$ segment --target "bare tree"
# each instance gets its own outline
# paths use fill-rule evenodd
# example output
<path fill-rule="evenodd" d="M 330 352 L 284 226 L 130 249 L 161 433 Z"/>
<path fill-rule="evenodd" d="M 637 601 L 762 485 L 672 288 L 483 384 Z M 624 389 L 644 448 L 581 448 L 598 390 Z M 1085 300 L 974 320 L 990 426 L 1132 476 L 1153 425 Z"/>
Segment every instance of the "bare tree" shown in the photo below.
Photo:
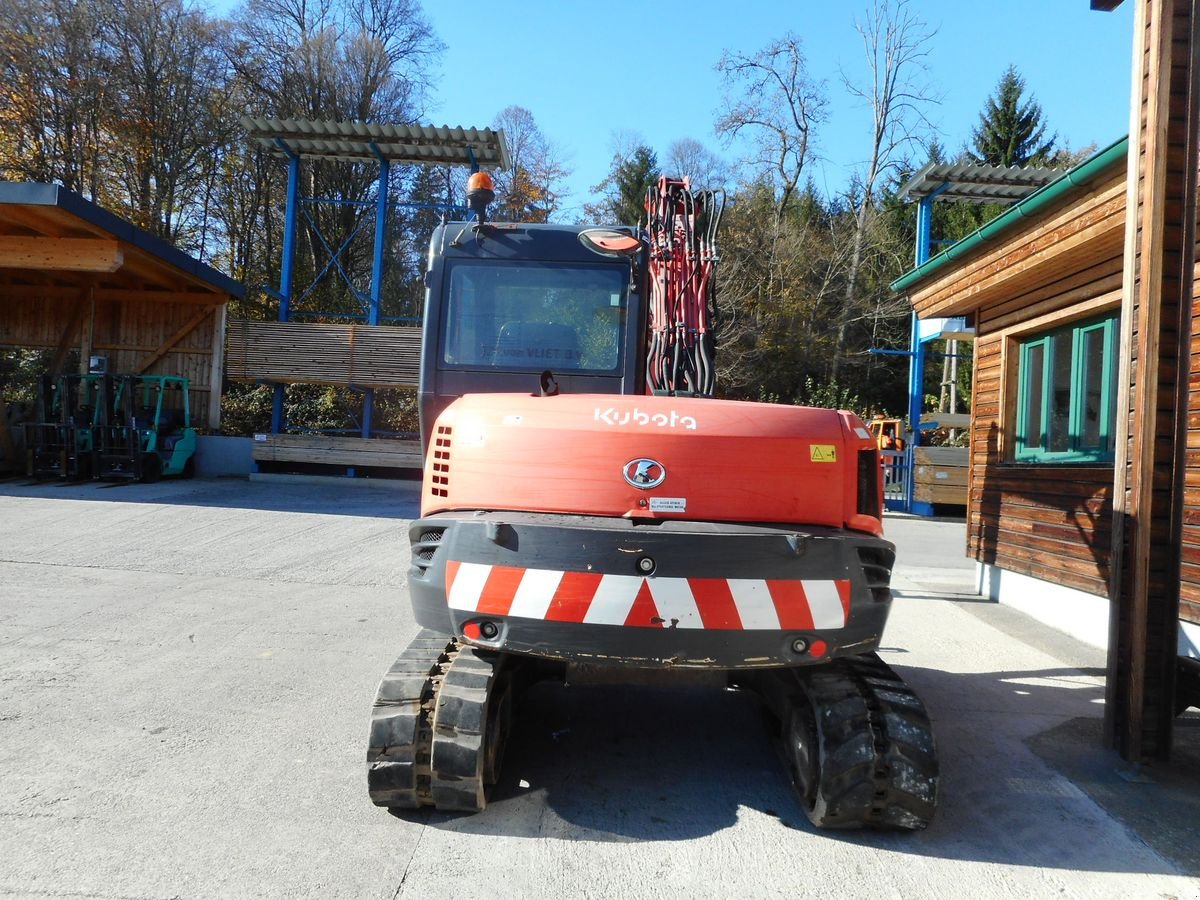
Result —
<path fill-rule="evenodd" d="M 221 47 L 222 25 L 198 11 L 187 9 L 180 0 L 119 0 L 112 5 L 111 43 L 113 48 L 112 85 L 116 102 L 107 131 L 124 152 L 112 160 L 113 170 L 124 187 L 131 220 L 158 235 L 203 255 L 209 204 L 212 197 L 221 153 L 233 137 L 234 112 L 225 104 L 229 74 Z"/>
<path fill-rule="evenodd" d="M 227 56 L 237 75 L 236 90 L 245 97 L 248 111 L 269 117 L 409 124 L 424 113 L 431 63 L 442 48 L 415 0 L 249 0 L 239 11 Z M 328 282 L 321 295 L 321 307 L 348 312 L 361 310 L 361 295 L 370 276 L 371 241 L 353 239 L 364 217 L 375 215 L 367 202 L 373 196 L 378 170 L 375 164 L 332 163 L 311 159 L 302 168 L 304 195 L 350 202 L 307 206 L 297 276 L 324 274 Z M 393 184 L 400 185 L 412 174 L 397 166 L 392 172 Z M 326 247 L 337 248 L 337 268 L 327 266 L 330 254 Z M 282 197 L 274 192 L 269 200 L 281 216 Z M 340 269 L 351 283 L 344 283 L 332 273 Z"/>
<path fill-rule="evenodd" d="M 730 179 L 729 168 L 723 160 L 694 138 L 686 137 L 671 143 L 664 166 L 664 173 L 672 177 L 688 177 L 693 189 L 713 189 L 726 187 Z"/>
<path fill-rule="evenodd" d="M 870 151 L 851 200 L 855 223 L 852 250 L 838 322 L 836 345 L 830 377 L 836 382 L 847 345 L 849 327 L 855 317 L 863 314 L 863 298 L 858 297 L 864 247 L 870 232 L 870 219 L 874 210 L 879 182 L 897 166 L 903 151 L 917 139 L 916 126 L 925 122 L 924 108 L 935 100 L 923 80 L 930 39 L 934 34 L 909 10 L 909 0 L 876 0 L 856 27 L 862 39 L 870 76 L 869 85 L 859 85 L 844 76 L 845 84 L 850 93 L 867 104 L 872 114 Z M 866 316 L 876 315 L 871 308 L 879 305 L 868 301 Z"/>
<path fill-rule="evenodd" d="M 504 131 L 510 156 L 511 168 L 496 173 L 496 217 L 513 221 L 545 222 L 550 220 L 561 207 L 564 196 L 564 182 L 570 171 L 562 160 L 562 152 L 544 136 L 529 109 L 513 105 L 502 110 L 493 121 L 492 127 Z"/>
<path fill-rule="evenodd" d="M 808 73 L 800 39 L 790 33 L 751 56 L 725 51 L 717 65 L 726 85 L 726 111 L 717 121 L 715 130 L 729 142 L 744 134 L 748 135 L 755 149 L 755 162 L 772 176 L 777 188 L 776 219 L 782 220 L 801 181 L 813 147 L 813 128 L 824 120 L 827 101 L 822 83 L 812 80 Z"/>

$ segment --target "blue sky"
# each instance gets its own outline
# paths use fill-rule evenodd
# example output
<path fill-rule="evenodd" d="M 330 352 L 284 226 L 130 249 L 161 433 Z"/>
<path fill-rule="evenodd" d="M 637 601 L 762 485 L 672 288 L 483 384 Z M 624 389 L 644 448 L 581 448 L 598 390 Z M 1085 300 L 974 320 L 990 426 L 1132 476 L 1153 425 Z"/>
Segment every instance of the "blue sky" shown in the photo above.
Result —
<path fill-rule="evenodd" d="M 867 75 L 860 35 L 854 29 L 855 17 L 862 19 L 868 3 L 806 0 L 778 3 L 761 0 L 660 0 L 598 4 L 564 0 L 512 0 L 502 3 L 473 0 L 424 0 L 424 9 L 445 49 L 429 121 L 436 124 L 484 126 L 506 105 L 525 106 L 573 169 L 567 208 L 578 210 L 609 169 L 615 132 L 638 132 L 662 158 L 673 141 L 691 136 L 725 157 L 737 154 L 722 148 L 711 128 L 721 109 L 722 87 L 714 67 L 724 49 L 750 54 L 790 30 L 802 38 L 811 76 L 826 81 L 830 115 L 817 136 L 821 159 L 811 173 L 827 196 L 843 191 L 869 148 L 869 112 L 842 87 L 841 71 L 853 79 Z M 1011 0 L 1001 5 L 972 0 L 911 0 L 910 9 L 937 32 L 930 45 L 927 80 L 943 100 L 928 113 L 951 153 L 968 141 L 981 109 L 1009 63 L 1015 65 L 1062 143 L 1077 149 L 1093 143 L 1103 146 L 1128 132 L 1132 2 L 1110 13 L 1090 11 L 1088 0 Z"/>

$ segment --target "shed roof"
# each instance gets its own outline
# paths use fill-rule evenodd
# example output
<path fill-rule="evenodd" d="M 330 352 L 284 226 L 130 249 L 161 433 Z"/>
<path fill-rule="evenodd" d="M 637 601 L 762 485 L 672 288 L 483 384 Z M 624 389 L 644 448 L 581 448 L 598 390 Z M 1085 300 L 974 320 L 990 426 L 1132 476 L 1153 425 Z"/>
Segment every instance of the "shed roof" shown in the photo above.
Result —
<path fill-rule="evenodd" d="M 1097 152 L 1074 168 L 1059 174 L 1057 178 L 1018 201 L 1003 213 L 971 234 L 932 257 L 922 265 L 909 271 L 894 281 L 889 287 L 896 292 L 906 291 L 953 262 L 971 254 L 984 244 L 991 242 L 1015 228 L 1024 220 L 1082 190 L 1102 175 L 1125 163 L 1128 153 L 1128 137 L 1123 137 Z"/>
<path fill-rule="evenodd" d="M 157 237 L 59 185 L 39 183 L 0 183 L 0 294 L 27 286 L 51 295 L 57 289 L 73 289 L 94 278 L 98 293 L 136 295 L 143 299 L 218 304 L 245 294 L 245 286 Z"/>
<path fill-rule="evenodd" d="M 444 126 L 320 121 L 266 118 L 245 116 L 240 121 L 250 137 L 278 154 L 349 161 L 386 159 L 390 162 L 477 165 L 482 168 L 509 168 L 511 164 L 504 132 L 499 130 Z"/>
<path fill-rule="evenodd" d="M 1064 170 L 1040 167 L 1013 167 L 967 164 L 929 163 L 911 177 L 898 193 L 899 198 L 919 199 L 935 194 L 939 201 L 960 202 L 992 202 L 1011 203 L 1019 200 L 1061 176 Z"/>

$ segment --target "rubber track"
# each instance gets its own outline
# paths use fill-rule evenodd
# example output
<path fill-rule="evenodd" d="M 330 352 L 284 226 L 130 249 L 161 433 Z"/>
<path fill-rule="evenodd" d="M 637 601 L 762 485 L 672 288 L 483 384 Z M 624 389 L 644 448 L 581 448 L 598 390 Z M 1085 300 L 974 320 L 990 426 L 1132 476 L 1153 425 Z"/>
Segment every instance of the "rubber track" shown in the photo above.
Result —
<path fill-rule="evenodd" d="M 836 828 L 873 827 L 915 830 L 928 826 L 936 807 L 939 775 L 933 731 L 923 704 L 910 687 L 878 656 L 872 655 L 845 658 L 815 669 L 793 670 L 804 694 L 792 702 L 809 703 L 816 720 L 822 762 L 817 796 L 809 813 L 815 824 Z"/>
<path fill-rule="evenodd" d="M 498 656 L 484 653 L 463 645 L 453 656 L 436 695 L 435 711 L 432 723 L 431 790 L 433 803 L 439 810 L 480 811 L 486 806 L 486 753 L 488 740 L 499 740 L 499 735 L 489 734 L 489 698 L 498 673 Z"/>
<path fill-rule="evenodd" d="M 415 809 L 432 803 L 430 759 L 432 743 L 432 716 L 434 699 L 441 681 L 458 647 L 448 637 L 423 629 L 396 660 L 381 681 L 371 716 L 367 757 L 367 772 L 370 797 L 377 806 Z"/>

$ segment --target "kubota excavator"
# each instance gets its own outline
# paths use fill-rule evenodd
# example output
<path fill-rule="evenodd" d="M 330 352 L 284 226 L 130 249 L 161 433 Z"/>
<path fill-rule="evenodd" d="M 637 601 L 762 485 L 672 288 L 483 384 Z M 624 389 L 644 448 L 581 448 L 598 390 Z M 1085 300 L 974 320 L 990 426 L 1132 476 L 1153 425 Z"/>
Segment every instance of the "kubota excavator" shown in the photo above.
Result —
<path fill-rule="evenodd" d="M 371 800 L 384 807 L 480 811 L 497 776 L 519 693 L 530 681 L 703 683 L 757 690 L 778 724 L 786 761 L 806 814 L 816 826 L 921 829 L 929 823 L 936 805 L 938 770 L 930 721 L 919 698 L 876 653 L 889 611 L 893 545 L 883 539 L 880 467 L 876 441 L 861 420 L 850 412 L 714 399 L 716 234 L 724 198 L 665 177 L 648 195 L 645 227 L 596 228 L 487 222 L 491 183 L 479 173 L 468 184 L 474 221 L 447 223 L 434 232 L 428 262 L 420 388 L 425 465 L 420 518 L 411 523 L 410 599 L 421 631 L 382 679 L 369 727 L 368 780 Z"/>

